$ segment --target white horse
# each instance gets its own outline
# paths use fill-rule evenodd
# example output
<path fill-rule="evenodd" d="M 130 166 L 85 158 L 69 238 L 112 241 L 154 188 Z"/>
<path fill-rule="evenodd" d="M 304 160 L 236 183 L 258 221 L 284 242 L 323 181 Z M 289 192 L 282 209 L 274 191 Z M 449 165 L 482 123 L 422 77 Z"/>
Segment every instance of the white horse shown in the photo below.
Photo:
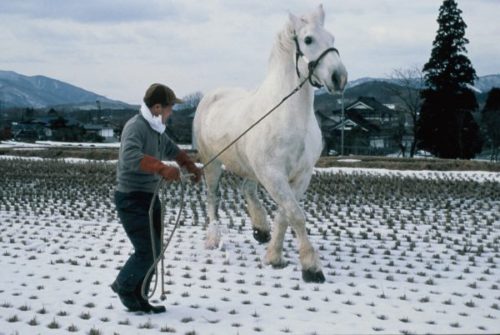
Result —
<path fill-rule="evenodd" d="M 282 254 L 284 235 L 289 224 L 294 230 L 299 242 L 299 251 L 303 279 L 307 282 L 325 282 L 319 258 L 307 235 L 304 214 L 299 204 L 299 200 L 307 189 L 313 172 L 313 168 L 321 153 L 322 137 L 313 109 L 313 84 L 325 87 L 330 93 L 343 90 L 347 81 L 347 73 L 337 50 L 333 48 L 334 38 L 324 27 L 324 9 L 320 6 L 314 12 L 299 18 L 291 14 L 283 30 L 278 34 L 270 56 L 268 73 L 262 85 L 252 92 L 236 89 L 220 89 L 204 96 L 197 109 L 193 127 L 201 161 L 206 163 L 293 90 L 310 74 L 309 62 L 319 61 L 315 67 L 311 67 L 311 79 L 277 109 L 204 169 L 207 187 L 209 224 L 206 243 L 207 248 L 216 248 L 220 242 L 220 223 L 217 216 L 218 198 L 218 184 L 222 171 L 222 167 L 244 178 L 243 189 L 251 219 L 255 239 L 262 243 L 270 240 L 264 261 L 275 267 L 287 266 Z M 271 228 L 267 220 L 267 213 L 258 198 L 258 184 L 263 186 L 278 206 L 271 238 Z"/>

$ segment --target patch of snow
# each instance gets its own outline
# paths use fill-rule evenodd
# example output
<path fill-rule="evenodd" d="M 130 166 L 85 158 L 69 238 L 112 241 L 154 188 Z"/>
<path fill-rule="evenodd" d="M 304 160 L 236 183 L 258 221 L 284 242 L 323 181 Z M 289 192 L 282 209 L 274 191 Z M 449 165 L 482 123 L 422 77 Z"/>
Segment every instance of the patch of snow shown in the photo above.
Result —
<path fill-rule="evenodd" d="M 361 160 L 357 159 L 339 159 L 338 162 L 353 163 L 361 162 Z"/>
<path fill-rule="evenodd" d="M 225 227 L 223 247 L 213 250 L 205 250 L 205 191 L 201 185 L 187 185 L 185 196 L 187 205 L 181 216 L 181 222 L 165 255 L 165 286 L 167 301 L 160 301 L 161 281 L 152 302 L 166 306 L 167 313 L 155 315 L 127 312 L 109 286 L 133 249 L 117 217 L 112 200 L 114 162 L 103 164 L 109 173 L 85 172 L 88 161 L 31 160 L 33 164 L 22 178 L 14 173 L 22 168 L 5 172 L 1 179 L 0 218 L 0 334 L 115 334 L 193 333 L 198 334 L 310 334 L 497 333 L 500 315 L 499 245 L 500 239 L 500 200 L 497 196 L 500 183 L 499 173 L 412 171 L 338 168 L 317 169 L 309 189 L 302 203 L 308 222 L 309 235 L 322 260 L 326 283 L 308 284 L 302 281 L 296 241 L 289 229 L 285 235 L 284 257 L 289 264 L 285 269 L 273 269 L 262 262 L 267 247 L 254 241 L 245 203 L 229 176 L 224 175 L 221 190 L 220 220 Z M 161 194 L 166 211 L 166 236 L 170 235 L 173 218 L 177 217 L 181 189 L 178 184 L 170 184 Z M 47 164 L 61 172 L 57 180 L 46 179 L 41 173 Z M 267 212 L 273 213 L 273 203 L 262 193 Z M 0 167 L 16 163 L 6 159 L 0 159 Z M 67 173 L 78 171 L 79 165 L 83 168 L 77 178 Z"/>

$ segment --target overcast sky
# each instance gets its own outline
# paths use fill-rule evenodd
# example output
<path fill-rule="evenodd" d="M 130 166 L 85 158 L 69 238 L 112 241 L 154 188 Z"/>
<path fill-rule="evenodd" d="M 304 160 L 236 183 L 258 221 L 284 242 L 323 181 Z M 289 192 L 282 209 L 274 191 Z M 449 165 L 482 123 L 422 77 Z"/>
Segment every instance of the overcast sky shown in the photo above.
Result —
<path fill-rule="evenodd" d="M 437 28 L 436 20 L 442 0 L 331 0 L 325 1 L 307 0 L 176 0 L 0 0 L 0 70 L 10 70 L 26 75 L 43 75 L 64 81 L 110 98 L 138 104 L 150 83 L 161 82 L 172 87 L 180 97 L 198 91 L 206 92 L 221 86 L 239 86 L 249 89 L 255 88 L 263 79 L 267 69 L 267 62 L 276 34 L 286 23 L 289 12 L 299 15 L 310 11 L 323 2 L 326 14 L 325 25 L 334 35 L 351 80 L 363 77 L 388 77 L 395 68 L 421 67 L 428 59 Z M 468 27 L 466 31 L 468 55 L 479 76 L 500 73 L 500 0 L 456 0 Z"/>

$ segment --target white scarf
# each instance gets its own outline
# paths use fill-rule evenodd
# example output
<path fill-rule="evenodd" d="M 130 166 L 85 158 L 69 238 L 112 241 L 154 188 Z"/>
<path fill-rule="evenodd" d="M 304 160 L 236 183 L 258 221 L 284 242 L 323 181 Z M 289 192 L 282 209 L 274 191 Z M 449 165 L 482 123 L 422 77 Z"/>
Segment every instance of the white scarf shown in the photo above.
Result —
<path fill-rule="evenodd" d="M 140 109 L 141 114 L 147 121 L 153 130 L 161 134 L 165 131 L 166 126 L 162 121 L 162 117 L 161 115 L 155 116 L 151 113 L 150 109 L 143 103 L 142 102 Z"/>

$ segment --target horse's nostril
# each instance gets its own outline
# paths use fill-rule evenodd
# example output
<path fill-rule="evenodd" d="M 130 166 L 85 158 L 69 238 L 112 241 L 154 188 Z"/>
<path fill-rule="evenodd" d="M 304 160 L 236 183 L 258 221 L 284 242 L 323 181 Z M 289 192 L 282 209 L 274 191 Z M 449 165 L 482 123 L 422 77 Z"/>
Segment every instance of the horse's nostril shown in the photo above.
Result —
<path fill-rule="evenodd" d="M 335 90 L 339 90 L 341 85 L 342 80 L 340 76 L 336 73 L 335 72 L 332 76 L 332 82 L 335 89 Z"/>

